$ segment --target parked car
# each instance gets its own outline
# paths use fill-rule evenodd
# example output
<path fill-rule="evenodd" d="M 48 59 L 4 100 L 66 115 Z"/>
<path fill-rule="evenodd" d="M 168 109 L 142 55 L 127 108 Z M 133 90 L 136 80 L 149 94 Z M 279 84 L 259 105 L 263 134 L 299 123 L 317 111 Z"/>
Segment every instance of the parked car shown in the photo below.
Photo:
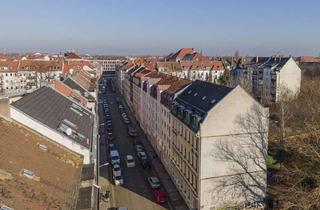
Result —
<path fill-rule="evenodd" d="M 113 133 L 111 132 L 107 132 L 107 140 L 109 141 L 113 141 L 114 140 Z"/>
<path fill-rule="evenodd" d="M 113 166 L 113 170 L 112 168 L 114 174 L 118 172 L 119 172 L 121 176 L 121 168 L 119 164 L 114 164 Z"/>
<path fill-rule="evenodd" d="M 139 145 L 143 146 L 141 141 L 137 139 L 135 139 L 134 138 L 133 143 L 135 146 L 137 145 Z"/>
<path fill-rule="evenodd" d="M 137 154 L 140 152 L 144 152 L 144 147 L 141 145 L 135 145 L 135 149 Z"/>
<path fill-rule="evenodd" d="M 130 126 L 128 126 L 128 132 L 129 136 L 134 137 L 138 136 L 137 135 L 137 131 L 136 127 Z"/>
<path fill-rule="evenodd" d="M 106 128 L 107 132 L 112 132 L 112 126 L 109 125 L 109 127 L 107 124 Z"/>
<path fill-rule="evenodd" d="M 116 148 L 115 144 L 109 144 L 108 147 L 109 152 L 116 150 Z"/>
<path fill-rule="evenodd" d="M 125 118 L 124 121 L 125 124 L 130 124 L 130 120 L 127 118 Z"/>
<path fill-rule="evenodd" d="M 112 165 L 116 164 L 120 164 L 120 159 L 119 154 L 117 150 L 112 150 L 114 151 L 110 151 L 110 156 Z"/>
<path fill-rule="evenodd" d="M 137 157 L 138 156 L 140 160 L 146 160 L 147 158 L 147 154 L 143 151 L 141 151 L 137 153 Z"/>
<path fill-rule="evenodd" d="M 167 199 L 166 196 L 165 192 L 159 190 L 155 190 L 154 192 L 154 196 L 156 203 L 161 204 L 165 203 Z"/>
<path fill-rule="evenodd" d="M 120 186 L 118 185 L 123 185 L 124 181 L 123 177 L 120 172 L 115 172 L 117 173 L 113 173 L 114 181 L 115 185 Z"/>
<path fill-rule="evenodd" d="M 126 164 L 128 168 L 135 167 L 135 163 L 134 159 L 132 155 L 127 155 L 126 158 Z"/>
<path fill-rule="evenodd" d="M 147 177 L 148 182 L 152 189 L 159 189 L 160 187 L 160 179 L 159 181 L 158 177 L 152 176 L 154 177 Z"/>
<path fill-rule="evenodd" d="M 151 169 L 151 166 L 148 160 L 141 160 L 141 164 L 143 169 Z"/>

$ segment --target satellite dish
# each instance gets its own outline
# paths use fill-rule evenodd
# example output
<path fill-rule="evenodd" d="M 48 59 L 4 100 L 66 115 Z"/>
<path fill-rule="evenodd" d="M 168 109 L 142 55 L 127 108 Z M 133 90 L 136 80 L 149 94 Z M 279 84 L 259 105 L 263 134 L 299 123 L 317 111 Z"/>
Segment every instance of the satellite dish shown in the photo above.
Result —
<path fill-rule="evenodd" d="M 72 129 L 71 128 L 67 128 L 66 133 L 69 137 L 72 133 Z"/>

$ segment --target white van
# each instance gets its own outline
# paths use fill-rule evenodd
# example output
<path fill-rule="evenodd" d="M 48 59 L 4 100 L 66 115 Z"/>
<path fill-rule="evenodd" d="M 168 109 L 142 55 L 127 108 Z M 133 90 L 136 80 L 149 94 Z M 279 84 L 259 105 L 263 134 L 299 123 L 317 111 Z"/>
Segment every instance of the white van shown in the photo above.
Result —
<path fill-rule="evenodd" d="M 116 164 L 120 164 L 120 159 L 119 154 L 117 150 L 114 150 L 110 151 L 110 154 L 111 162 L 113 165 Z"/>

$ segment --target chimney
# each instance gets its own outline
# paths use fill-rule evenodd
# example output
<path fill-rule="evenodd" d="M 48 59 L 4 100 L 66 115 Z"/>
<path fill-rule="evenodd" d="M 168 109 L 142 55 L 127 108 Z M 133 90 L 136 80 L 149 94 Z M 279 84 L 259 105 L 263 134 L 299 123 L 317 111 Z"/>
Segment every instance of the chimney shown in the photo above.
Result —
<path fill-rule="evenodd" d="M 259 56 L 256 56 L 256 63 L 260 62 L 259 61 Z"/>

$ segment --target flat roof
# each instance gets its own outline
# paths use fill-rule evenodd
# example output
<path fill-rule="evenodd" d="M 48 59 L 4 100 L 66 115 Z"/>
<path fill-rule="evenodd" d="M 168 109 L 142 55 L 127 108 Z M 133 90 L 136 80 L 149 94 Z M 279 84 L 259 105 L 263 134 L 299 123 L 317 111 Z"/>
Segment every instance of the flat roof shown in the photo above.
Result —
<path fill-rule="evenodd" d="M 75 197 L 80 181 L 80 175 L 83 160 L 81 156 L 70 151 L 62 148 L 45 137 L 35 133 L 17 123 L 6 121 L 0 118 L 0 152 L 1 156 L 0 161 L 0 184 L 2 191 L 1 202 L 11 208 L 16 209 L 72 209 L 76 204 L 77 197 Z M 37 178 L 30 179 L 20 174 L 23 169 L 32 171 Z M 40 149 L 39 145 L 45 146 L 47 150 Z"/>

